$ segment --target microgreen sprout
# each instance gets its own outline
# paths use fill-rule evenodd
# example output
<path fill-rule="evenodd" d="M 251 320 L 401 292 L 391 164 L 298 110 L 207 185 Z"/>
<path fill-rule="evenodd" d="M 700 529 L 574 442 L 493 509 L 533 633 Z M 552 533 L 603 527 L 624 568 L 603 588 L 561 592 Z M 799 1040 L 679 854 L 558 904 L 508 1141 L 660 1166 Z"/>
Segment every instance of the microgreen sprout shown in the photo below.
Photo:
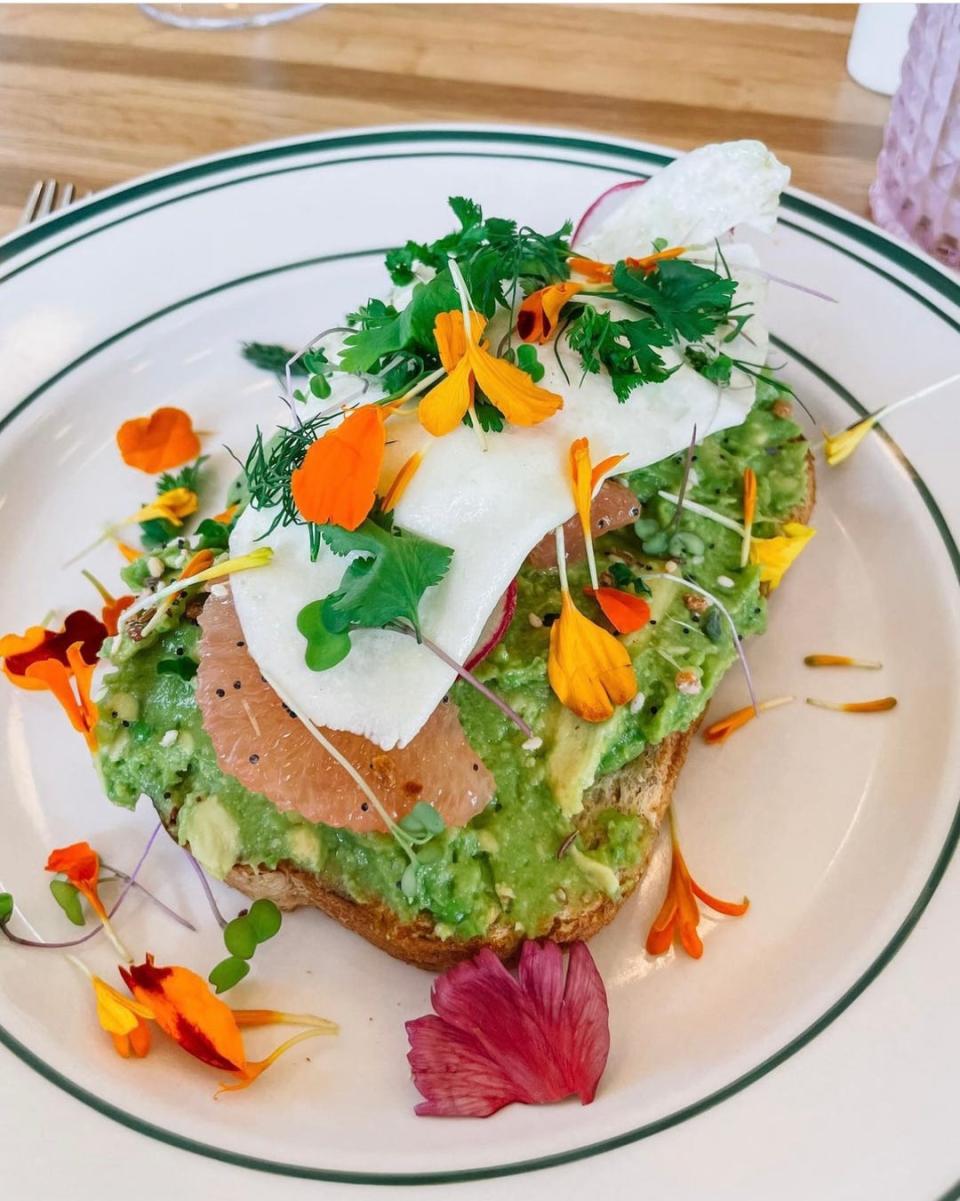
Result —
<path fill-rule="evenodd" d="M 224 943 L 229 955 L 212 969 L 208 977 L 218 995 L 233 987 L 250 972 L 249 961 L 253 958 L 258 946 L 272 938 L 279 932 L 282 922 L 282 916 L 274 901 L 262 898 L 256 900 L 249 909 L 243 911 L 223 927 Z"/>

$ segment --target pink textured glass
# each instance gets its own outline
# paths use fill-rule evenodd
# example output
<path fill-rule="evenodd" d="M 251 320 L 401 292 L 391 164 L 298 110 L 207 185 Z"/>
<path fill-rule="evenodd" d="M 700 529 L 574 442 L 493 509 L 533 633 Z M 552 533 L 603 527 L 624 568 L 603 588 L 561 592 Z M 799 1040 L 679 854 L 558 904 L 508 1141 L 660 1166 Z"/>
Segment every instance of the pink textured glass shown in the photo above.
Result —
<path fill-rule="evenodd" d="M 891 232 L 912 241 L 953 268 L 960 269 L 960 4 L 920 4 L 910 32 L 909 47 L 885 132 L 876 179 L 869 192 L 874 220 Z"/>

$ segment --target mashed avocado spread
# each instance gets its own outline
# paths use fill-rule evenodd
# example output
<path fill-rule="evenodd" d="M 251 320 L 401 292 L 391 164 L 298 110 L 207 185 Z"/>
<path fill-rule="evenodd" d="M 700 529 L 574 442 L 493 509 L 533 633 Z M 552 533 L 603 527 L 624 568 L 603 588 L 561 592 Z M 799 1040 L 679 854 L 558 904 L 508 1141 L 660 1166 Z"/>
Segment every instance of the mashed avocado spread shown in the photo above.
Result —
<path fill-rule="evenodd" d="M 720 678 L 736 659 L 731 634 L 716 610 L 690 611 L 683 588 L 663 581 L 651 582 L 651 622 L 626 639 L 638 678 L 639 697 L 600 726 L 582 722 L 555 701 L 547 679 L 548 628 L 561 609 L 557 572 L 524 568 L 520 574 L 517 613 L 504 640 L 476 670 L 543 737 L 544 747 L 535 753 L 522 750 L 523 735 L 486 699 L 461 681 L 452 690 L 466 735 L 495 777 L 497 791 L 492 803 L 465 828 L 443 831 L 420 850 L 415 896 L 407 897 L 399 886 L 407 860 L 388 834 L 359 834 L 286 815 L 221 771 L 200 718 L 190 671 L 158 670 L 159 663 L 196 660 L 200 629 L 178 603 L 153 636 L 113 648 L 98 732 L 102 776 L 111 801 L 132 808 L 144 793 L 210 871 L 222 877 L 236 863 L 275 868 L 282 860 L 320 874 L 333 888 L 359 901 L 382 900 L 405 921 L 426 910 L 440 936 L 464 939 L 483 934 L 493 921 L 509 922 L 532 938 L 547 929 L 557 912 L 617 886 L 617 872 L 644 861 L 654 832 L 641 815 L 593 805 L 580 812 L 584 790 L 675 731 L 686 729 L 700 716 Z M 679 574 L 722 598 L 741 635 L 763 631 L 766 613 L 756 567 L 739 568 L 740 536 L 687 508 L 673 531 L 674 506 L 657 493 L 677 491 L 684 466 L 680 454 L 625 478 L 643 507 L 639 533 L 628 527 L 595 540 L 600 572 L 663 570 L 669 529 Z M 806 442 L 770 385 L 760 382 L 757 403 L 743 425 L 706 438 L 695 453 L 687 497 L 739 521 L 743 470 L 752 466 L 758 481 L 756 537 L 763 537 L 806 500 Z M 676 682 L 679 671 L 697 676 L 699 691 L 680 691 Z M 585 566 L 571 570 L 571 587 L 579 598 L 587 579 Z M 575 829 L 579 833 L 571 852 L 558 859 L 557 851 Z"/>

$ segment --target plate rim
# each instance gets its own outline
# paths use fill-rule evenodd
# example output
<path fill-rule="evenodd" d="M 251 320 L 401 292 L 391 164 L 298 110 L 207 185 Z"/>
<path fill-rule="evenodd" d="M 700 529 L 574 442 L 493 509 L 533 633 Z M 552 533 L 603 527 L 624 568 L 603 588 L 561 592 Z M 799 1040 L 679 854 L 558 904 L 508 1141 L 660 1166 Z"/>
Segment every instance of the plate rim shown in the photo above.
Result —
<path fill-rule="evenodd" d="M 960 840 L 960 808 L 958 804 L 941 849 L 916 900 L 879 954 L 823 1015 L 762 1062 L 702 1099 L 635 1129 L 579 1147 L 512 1163 L 437 1172 L 365 1172 L 317 1168 L 250 1156 L 203 1143 L 151 1123 L 103 1099 L 63 1075 L 0 1025 L 0 1043 L 45 1079 L 104 1116 L 157 1141 L 219 1161 L 277 1175 L 342 1183 L 393 1185 L 437 1184 L 481 1180 L 530 1172 L 574 1162 L 642 1140 L 705 1112 L 762 1078 L 822 1033 L 886 968 L 906 941 L 936 890 Z M 540 127 L 508 127 L 489 125 L 428 124 L 412 126 L 372 127 L 261 143 L 198 159 L 120 185 L 74 208 L 0 241 L 0 266 L 25 248 L 50 239 L 85 218 L 141 196 L 248 163 L 333 147 L 427 140 L 503 141 L 622 155 L 625 161 L 669 162 L 676 154 L 656 145 Z M 817 220 L 909 271 L 949 301 L 960 300 L 960 287 L 942 265 L 838 206 L 796 189 L 789 189 L 786 208 Z M 180 307 L 258 278 L 318 262 L 383 253 L 378 248 L 340 253 L 282 265 L 222 283 L 148 315 L 104 339 L 53 374 L 0 418 L 0 432 L 63 376 L 144 325 Z M 960 551 L 944 515 L 924 480 L 886 430 L 878 430 L 925 503 L 960 584 Z M 876 272 L 960 332 L 960 324 L 913 288 L 867 259 L 801 225 L 785 221 L 803 235 L 813 237 Z M 778 343 L 862 417 L 868 412 L 852 393 L 816 363 L 779 339 Z M 0 283 L 87 236 L 110 229 L 116 222 L 106 222 L 15 268 Z M 122 221 L 151 213 L 156 205 L 126 213 Z M 544 159 L 543 155 L 516 155 L 493 152 L 490 157 Z M 258 175 L 242 175 L 216 186 L 247 183 Z M 617 171 L 620 167 L 582 161 L 582 166 Z M 184 200 L 208 189 L 200 189 L 181 194 Z M 319 165 L 306 163 L 287 171 Z"/>

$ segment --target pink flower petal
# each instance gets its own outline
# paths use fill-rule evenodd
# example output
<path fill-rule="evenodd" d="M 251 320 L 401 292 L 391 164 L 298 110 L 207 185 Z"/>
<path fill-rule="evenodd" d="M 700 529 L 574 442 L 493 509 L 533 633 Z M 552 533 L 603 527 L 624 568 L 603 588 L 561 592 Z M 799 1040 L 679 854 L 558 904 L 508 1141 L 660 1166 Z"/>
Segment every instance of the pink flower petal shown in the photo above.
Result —
<path fill-rule="evenodd" d="M 531 1104 L 558 1101 L 577 1093 L 584 1104 L 592 1102 L 609 1053 L 608 1005 L 602 980 L 585 943 L 572 945 L 565 983 L 562 951 L 556 943 L 526 942 L 521 953 L 518 979 L 486 948 L 473 959 L 452 968 L 435 982 L 431 998 L 436 1015 L 427 1015 L 405 1025 L 411 1046 L 408 1056 L 416 1087 L 426 1099 L 415 1108 L 420 1116 L 488 1116 L 512 1101 Z"/>

